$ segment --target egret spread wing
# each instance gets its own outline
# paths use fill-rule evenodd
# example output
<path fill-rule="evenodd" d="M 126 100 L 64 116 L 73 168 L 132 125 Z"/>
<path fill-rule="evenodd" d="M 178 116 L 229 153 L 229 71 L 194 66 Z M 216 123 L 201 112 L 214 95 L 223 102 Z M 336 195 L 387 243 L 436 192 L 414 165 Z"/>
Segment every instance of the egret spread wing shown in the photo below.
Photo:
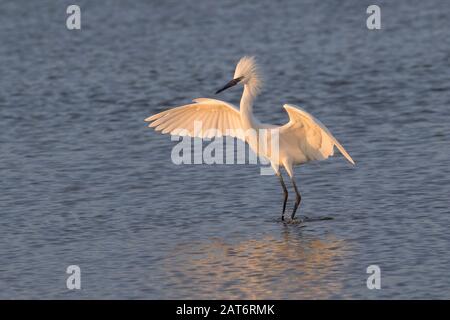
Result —
<path fill-rule="evenodd" d="M 218 137 L 225 135 L 241 138 L 241 123 L 239 111 L 231 104 L 220 100 L 205 98 L 193 99 L 194 103 L 166 110 L 144 120 L 150 122 L 149 127 L 154 127 L 156 131 L 161 131 L 162 134 L 166 134 L 206 138 Z"/>
<path fill-rule="evenodd" d="M 320 160 L 325 159 L 334 154 L 334 146 L 336 146 L 349 162 L 355 164 L 351 157 L 326 127 L 320 121 L 304 110 L 296 106 L 285 104 L 284 107 L 289 115 L 290 121 L 285 125 L 280 128 L 280 132 L 284 134 L 288 137 L 292 136 L 299 144 L 307 157 L 311 160 Z"/>

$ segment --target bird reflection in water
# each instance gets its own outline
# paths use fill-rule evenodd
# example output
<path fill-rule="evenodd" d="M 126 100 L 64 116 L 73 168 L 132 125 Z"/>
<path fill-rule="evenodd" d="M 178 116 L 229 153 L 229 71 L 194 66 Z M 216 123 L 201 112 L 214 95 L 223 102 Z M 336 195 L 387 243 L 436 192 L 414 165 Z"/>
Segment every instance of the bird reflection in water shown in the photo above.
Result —
<path fill-rule="evenodd" d="M 179 245 L 167 258 L 165 269 L 168 274 L 170 281 L 169 285 L 174 292 L 172 298 L 203 299 L 325 299 L 341 293 L 342 285 L 341 271 L 346 267 L 345 255 L 349 249 L 346 242 L 338 239 L 334 236 L 326 236 L 321 239 L 303 236 L 298 229 L 294 232 L 284 225 L 284 229 L 279 239 L 272 236 L 265 236 L 258 240 L 253 239 L 232 243 L 223 239 L 213 238 L 205 242 Z"/>

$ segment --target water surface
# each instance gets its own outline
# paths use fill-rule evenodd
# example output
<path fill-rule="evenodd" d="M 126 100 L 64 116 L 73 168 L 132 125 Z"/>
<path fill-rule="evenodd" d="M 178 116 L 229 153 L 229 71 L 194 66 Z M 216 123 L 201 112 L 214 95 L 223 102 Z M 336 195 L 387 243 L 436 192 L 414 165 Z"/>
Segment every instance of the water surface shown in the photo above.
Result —
<path fill-rule="evenodd" d="M 447 1 L 382 1 L 382 30 L 368 31 L 365 24 L 368 1 L 321 2 L 313 1 L 259 1 L 251 4 L 240 1 L 79 1 L 82 12 L 82 31 L 68 31 L 65 27 L 65 9 L 72 1 L 3 1 L 0 12 L 0 174 L 0 298 L 254 298 L 313 299 L 336 298 L 450 298 L 450 241 L 449 228 L 450 160 L 449 128 L 450 118 L 450 19 Z M 341 156 L 295 169 L 303 200 L 300 214 L 310 217 L 329 216 L 332 220 L 286 225 L 279 221 L 283 193 L 275 176 L 261 176 L 257 165 L 177 166 L 169 160 L 175 142 L 148 129 L 142 119 L 161 110 L 189 102 L 194 97 L 209 97 L 232 77 L 235 63 L 243 54 L 257 55 L 265 77 L 265 87 L 254 108 L 260 120 L 281 125 L 289 118 L 282 107 L 283 103 L 299 104 L 326 124 L 354 158 L 358 166 L 352 168 Z M 82 269 L 82 291 L 69 291 L 66 287 L 66 268 L 75 263 Z M 382 271 L 382 290 L 368 290 L 366 268 L 371 264 L 378 264 Z M 240 89 L 226 91 L 220 98 L 238 104 Z"/>

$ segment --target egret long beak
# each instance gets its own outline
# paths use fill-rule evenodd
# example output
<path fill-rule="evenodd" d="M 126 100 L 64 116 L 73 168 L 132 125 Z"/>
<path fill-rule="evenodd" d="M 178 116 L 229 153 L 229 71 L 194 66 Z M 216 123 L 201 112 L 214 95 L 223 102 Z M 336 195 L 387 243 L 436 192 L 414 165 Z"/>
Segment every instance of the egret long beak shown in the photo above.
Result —
<path fill-rule="evenodd" d="M 243 78 L 244 77 L 241 77 L 234 79 L 230 81 L 222 88 L 215 92 L 217 93 L 214 94 L 219 94 L 221 92 L 238 84 Z"/>

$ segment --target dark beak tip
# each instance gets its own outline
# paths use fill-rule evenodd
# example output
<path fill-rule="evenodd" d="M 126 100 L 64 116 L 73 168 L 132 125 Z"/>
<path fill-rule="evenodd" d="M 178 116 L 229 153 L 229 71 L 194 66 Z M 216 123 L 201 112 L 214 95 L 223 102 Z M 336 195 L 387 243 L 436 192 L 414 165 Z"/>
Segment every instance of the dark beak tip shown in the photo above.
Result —
<path fill-rule="evenodd" d="M 227 89 L 236 85 L 242 78 L 243 77 L 235 79 L 234 79 L 230 81 L 222 88 L 218 90 L 217 90 L 215 94 L 218 94 L 223 91 Z"/>

